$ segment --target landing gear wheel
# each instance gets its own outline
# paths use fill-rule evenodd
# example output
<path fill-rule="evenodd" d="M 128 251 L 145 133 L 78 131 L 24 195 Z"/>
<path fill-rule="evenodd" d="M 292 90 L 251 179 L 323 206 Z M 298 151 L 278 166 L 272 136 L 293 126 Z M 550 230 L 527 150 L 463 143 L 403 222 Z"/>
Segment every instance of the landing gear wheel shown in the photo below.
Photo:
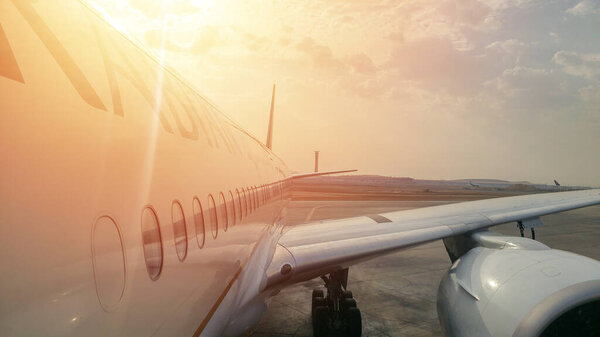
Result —
<path fill-rule="evenodd" d="M 327 275 L 322 275 L 321 278 L 324 282 L 327 293 L 324 297 L 324 292 L 320 290 L 313 290 L 312 297 L 312 317 L 313 333 L 315 337 L 327 337 L 330 333 L 336 336 L 341 336 L 360 337 L 362 334 L 362 326 L 361 315 L 356 302 L 351 291 L 347 290 L 348 272 L 348 268 L 337 270 Z"/>
<path fill-rule="evenodd" d="M 351 307 L 347 309 L 345 314 L 346 330 L 347 336 L 354 337 L 360 337 L 362 333 L 362 327 L 361 314 L 359 309 L 355 307 Z"/>
<path fill-rule="evenodd" d="M 313 315 L 312 320 L 313 318 L 313 337 L 327 337 L 329 332 L 329 309 L 323 306 L 319 306 L 314 308 Z"/>
<path fill-rule="evenodd" d="M 356 308 L 357 306 L 356 300 L 355 300 L 352 298 L 346 298 L 341 301 L 341 307 L 345 310 L 346 310 L 350 308 Z"/>
<path fill-rule="evenodd" d="M 316 299 L 320 299 L 324 298 L 324 294 L 323 290 L 318 289 L 314 289 L 312 293 L 312 299 L 311 312 L 314 311 Z M 326 304 L 320 304 L 318 305 L 325 306 L 326 306 Z M 321 301 L 320 303 L 322 303 Z"/>
<path fill-rule="evenodd" d="M 320 297 L 314 297 L 312 301 L 312 309 L 311 311 L 313 314 L 314 317 L 315 310 L 316 308 L 321 307 L 328 307 L 329 304 L 326 298 Z"/>

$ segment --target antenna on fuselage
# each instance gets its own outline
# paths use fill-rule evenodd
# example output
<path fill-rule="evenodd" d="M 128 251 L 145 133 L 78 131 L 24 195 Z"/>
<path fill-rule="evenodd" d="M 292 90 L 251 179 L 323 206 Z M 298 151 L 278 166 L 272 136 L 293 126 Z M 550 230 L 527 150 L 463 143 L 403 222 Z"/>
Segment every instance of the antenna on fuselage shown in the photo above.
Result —
<path fill-rule="evenodd" d="M 266 147 L 272 150 L 272 144 L 273 128 L 274 108 L 275 88 L 275 84 L 273 84 L 272 100 L 271 101 L 270 114 L 268 128 L 268 132 L 267 136 Z"/>

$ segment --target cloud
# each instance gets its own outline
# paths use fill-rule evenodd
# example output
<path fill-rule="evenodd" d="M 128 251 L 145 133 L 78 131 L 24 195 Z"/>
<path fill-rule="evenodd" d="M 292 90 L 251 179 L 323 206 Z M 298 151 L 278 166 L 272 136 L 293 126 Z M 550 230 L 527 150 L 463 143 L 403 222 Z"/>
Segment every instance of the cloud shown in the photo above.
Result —
<path fill-rule="evenodd" d="M 333 69 L 338 70 L 345 68 L 346 66 L 342 61 L 333 56 L 332 50 L 328 46 L 316 43 L 313 38 L 307 37 L 300 42 L 296 45 L 298 50 L 304 53 L 309 56 L 315 66 L 321 68 L 329 68 Z"/>
<path fill-rule="evenodd" d="M 575 52 L 561 50 L 554 55 L 552 59 L 553 62 L 561 67 L 564 72 L 571 75 L 588 79 L 600 79 L 600 54 L 585 54 L 581 55 Z"/>
<path fill-rule="evenodd" d="M 184 13 L 188 14 L 201 11 L 200 8 L 191 4 L 189 0 L 171 0 L 167 2 L 162 1 L 160 5 L 155 2 L 150 1 L 146 0 L 129 0 L 130 5 L 143 13 L 147 16 L 151 18 L 156 18 L 164 16 L 166 12 L 175 13 Z"/>
<path fill-rule="evenodd" d="M 505 106 L 512 109 L 525 110 L 529 113 L 547 112 L 570 106 L 576 101 L 576 85 L 562 78 L 560 74 L 553 70 L 516 66 L 512 68 L 507 69 L 494 81 L 497 92 L 496 96 L 504 99 Z"/>
<path fill-rule="evenodd" d="M 404 43 L 391 53 L 390 60 L 386 66 L 396 72 L 399 79 L 413 81 L 423 88 L 436 91 L 441 90 L 459 95 L 469 95 L 479 90 L 482 82 L 491 78 L 499 71 L 492 66 L 488 66 L 489 62 L 484 53 L 473 50 L 458 50 L 449 38 L 424 38 Z"/>
<path fill-rule="evenodd" d="M 502 69 L 522 63 L 524 57 L 530 53 L 530 47 L 524 42 L 514 39 L 508 39 L 510 40 L 498 41 L 494 41 L 485 47 L 485 56 L 489 62 L 488 67 L 493 67 L 494 65 L 502 67 Z"/>
<path fill-rule="evenodd" d="M 191 43 L 178 43 L 176 39 L 177 32 L 175 32 L 168 30 L 165 33 L 163 45 L 163 31 L 159 29 L 151 29 L 147 30 L 144 36 L 145 43 L 150 47 L 156 49 L 164 48 L 169 51 L 194 54 L 198 54 L 207 52 L 216 46 L 224 43 L 224 38 L 217 27 L 205 26 L 197 31 Z"/>
<path fill-rule="evenodd" d="M 596 112 L 600 112 L 600 85 L 589 85 L 591 86 L 584 87 L 578 90 L 581 98 L 584 102 L 589 104 L 594 108 Z"/>
<path fill-rule="evenodd" d="M 255 52 L 260 51 L 265 49 L 269 43 L 269 40 L 263 36 L 257 36 L 251 33 L 245 33 L 244 35 L 244 39 L 246 43 L 246 47 L 250 50 Z"/>
<path fill-rule="evenodd" d="M 317 43 L 314 39 L 307 37 L 296 45 L 297 50 L 309 56 L 315 66 L 321 68 L 327 68 L 343 72 L 350 70 L 356 73 L 365 74 L 372 74 L 376 72 L 377 68 L 371 58 L 364 53 L 351 54 L 338 57 L 334 55 L 329 46 Z"/>
<path fill-rule="evenodd" d="M 575 6 L 566 10 L 566 13 L 576 16 L 582 16 L 600 13 L 600 6 L 596 0 L 583 0 L 575 5 Z"/>
<path fill-rule="evenodd" d="M 495 41 L 486 46 L 486 49 L 491 50 L 505 54 L 511 55 L 515 55 L 520 53 L 526 48 L 526 44 L 524 42 L 514 39 L 509 39 L 502 41 Z"/>
<path fill-rule="evenodd" d="M 453 23 L 457 23 L 473 25 L 477 25 L 483 23 L 490 13 L 491 9 L 488 5 L 476 0 L 472 0 L 458 1 L 450 0 L 442 3 L 439 8 L 442 13 Z"/>
<path fill-rule="evenodd" d="M 378 74 L 379 69 L 368 55 L 364 53 L 360 53 L 337 56 L 332 52 L 330 47 L 326 45 L 318 43 L 312 38 L 308 37 L 296 44 L 295 48 L 303 54 L 309 57 L 314 67 L 318 69 L 327 70 L 323 83 L 332 84 L 351 94 L 355 97 L 363 97 L 370 98 L 384 95 L 389 89 L 390 79 L 384 74 Z"/>
<path fill-rule="evenodd" d="M 535 6 L 543 3 L 547 0 L 480 0 L 485 4 L 496 10 L 503 10 L 513 8 L 525 8 Z"/>
<path fill-rule="evenodd" d="M 352 68 L 355 72 L 365 74 L 373 74 L 377 69 L 372 60 L 367 55 L 363 53 L 354 54 L 344 57 L 344 62 Z"/>
<path fill-rule="evenodd" d="M 285 47 L 286 47 L 290 44 L 292 40 L 291 39 L 286 37 L 283 37 L 279 39 L 279 42 L 280 46 Z"/>

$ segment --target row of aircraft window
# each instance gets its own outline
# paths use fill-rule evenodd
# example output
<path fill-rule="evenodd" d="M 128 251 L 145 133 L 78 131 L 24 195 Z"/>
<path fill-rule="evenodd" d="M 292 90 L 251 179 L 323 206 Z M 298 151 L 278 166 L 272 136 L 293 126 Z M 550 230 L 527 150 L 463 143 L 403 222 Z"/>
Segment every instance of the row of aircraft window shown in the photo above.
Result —
<path fill-rule="evenodd" d="M 193 197 L 192 204 L 193 219 L 196 235 L 196 239 L 199 250 L 204 247 L 206 239 L 206 227 L 210 228 L 212 238 L 217 239 L 220 227 L 226 233 L 229 227 L 241 223 L 243 219 L 252 213 L 258 208 L 276 197 L 282 197 L 285 186 L 285 182 L 279 182 L 274 184 L 237 189 L 233 193 L 231 190 L 227 193 L 220 192 L 216 198 L 212 194 L 208 195 L 206 203 L 207 208 L 203 209 L 201 201 L 198 197 Z M 161 273 L 163 265 L 163 244 L 160 226 L 157 213 L 151 205 L 144 207 L 141 220 L 142 240 L 145 260 L 148 274 L 152 280 L 157 280 Z M 179 260 L 183 263 L 188 253 L 188 232 L 184 208 L 179 200 L 173 200 L 171 214 L 176 252 Z"/>

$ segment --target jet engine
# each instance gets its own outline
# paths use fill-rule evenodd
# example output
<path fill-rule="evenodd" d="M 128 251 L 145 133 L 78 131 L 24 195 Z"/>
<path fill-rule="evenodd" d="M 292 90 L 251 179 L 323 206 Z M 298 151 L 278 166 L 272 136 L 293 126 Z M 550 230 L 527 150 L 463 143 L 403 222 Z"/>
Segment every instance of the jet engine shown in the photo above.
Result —
<path fill-rule="evenodd" d="M 553 249 L 539 242 L 526 238 L 505 236 L 488 231 L 484 231 L 465 236 L 449 238 L 444 240 L 448 253 L 454 263 L 443 277 L 438 290 L 437 309 L 442 329 L 447 336 L 600 336 L 600 262 L 580 255 Z"/>

